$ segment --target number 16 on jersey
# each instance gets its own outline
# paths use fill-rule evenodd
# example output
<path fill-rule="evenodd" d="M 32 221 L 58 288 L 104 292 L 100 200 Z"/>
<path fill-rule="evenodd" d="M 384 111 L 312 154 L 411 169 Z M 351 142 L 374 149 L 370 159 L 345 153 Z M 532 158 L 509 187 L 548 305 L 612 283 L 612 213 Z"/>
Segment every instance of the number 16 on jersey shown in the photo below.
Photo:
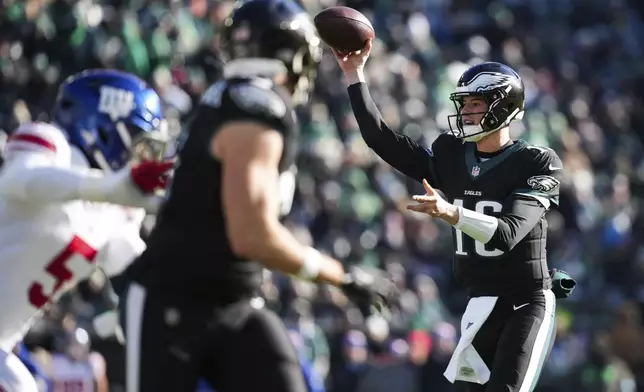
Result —
<path fill-rule="evenodd" d="M 475 240 L 461 232 L 460 230 L 455 229 L 455 254 L 458 256 L 473 256 L 472 251 L 476 255 L 482 257 L 496 257 L 501 256 L 504 252 L 497 249 L 493 249 L 485 244 Z M 492 212 L 496 213 L 501 212 L 502 206 L 500 203 L 492 201 L 480 200 L 474 205 L 474 210 L 479 213 L 484 214 Z M 470 208 L 464 205 L 463 199 L 454 199 L 452 203 L 455 207 Z M 472 250 L 472 242 L 474 246 Z"/>

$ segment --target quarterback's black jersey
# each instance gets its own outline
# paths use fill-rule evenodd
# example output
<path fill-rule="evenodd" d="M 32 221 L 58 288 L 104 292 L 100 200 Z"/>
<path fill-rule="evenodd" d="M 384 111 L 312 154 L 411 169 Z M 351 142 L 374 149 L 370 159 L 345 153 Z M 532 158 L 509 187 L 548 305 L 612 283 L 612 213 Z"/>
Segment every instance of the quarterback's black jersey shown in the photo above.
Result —
<path fill-rule="evenodd" d="M 476 241 L 459 230 L 453 229 L 454 247 L 454 271 L 456 276 L 465 286 L 471 296 L 502 295 L 549 287 L 551 283 L 546 262 L 546 239 L 547 225 L 545 214 L 550 207 L 558 203 L 560 177 L 562 173 L 562 164 L 554 150 L 533 146 L 519 139 L 493 156 L 483 157 L 476 152 L 476 143 L 465 143 L 449 134 L 440 135 L 428 150 L 407 137 L 396 133 L 387 127 L 374 104 L 364 83 L 349 86 L 351 103 L 365 141 L 379 156 L 402 173 L 418 181 L 425 179 L 434 187 L 441 190 L 449 202 L 457 206 L 498 217 L 498 227 L 492 239 L 486 244 Z"/>
<path fill-rule="evenodd" d="M 262 268 L 257 262 L 241 259 L 232 252 L 226 235 L 224 214 L 221 197 L 221 163 L 211 156 L 210 148 L 212 136 L 226 124 L 235 121 L 252 121 L 262 123 L 282 133 L 284 138 L 284 148 L 280 165 L 282 191 L 289 194 L 282 195 L 282 201 L 289 209 L 294 189 L 294 163 L 297 141 L 297 129 L 291 100 L 286 91 L 264 78 L 238 78 L 220 81 L 209 88 L 204 94 L 192 120 L 181 136 L 179 142 L 178 165 L 175 170 L 167 201 L 163 206 L 148 240 L 147 249 L 131 268 L 130 278 L 146 285 L 176 286 L 184 292 L 199 291 L 223 300 L 230 300 L 255 294 L 259 287 Z"/>
<path fill-rule="evenodd" d="M 472 295 L 496 295 L 523 291 L 524 287 L 546 288 L 550 282 L 546 258 L 546 244 L 547 224 L 545 213 L 551 206 L 558 204 L 560 176 L 563 165 L 554 150 L 533 146 L 521 140 L 516 141 L 495 155 L 488 158 L 477 155 L 475 143 L 465 143 L 445 133 L 437 138 L 429 151 L 435 175 L 431 180 L 445 195 L 451 204 L 499 218 L 499 225 L 495 234 L 487 244 L 478 242 L 454 228 L 454 272 L 457 278 L 464 283 Z"/>

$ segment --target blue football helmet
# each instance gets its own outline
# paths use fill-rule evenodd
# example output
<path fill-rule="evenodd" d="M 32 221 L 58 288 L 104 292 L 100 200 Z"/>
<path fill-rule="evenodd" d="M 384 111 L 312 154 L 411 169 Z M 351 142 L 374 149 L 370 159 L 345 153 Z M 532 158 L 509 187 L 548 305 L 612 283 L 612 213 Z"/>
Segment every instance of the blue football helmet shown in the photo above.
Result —
<path fill-rule="evenodd" d="M 111 171 L 119 170 L 132 160 L 157 160 L 163 158 L 167 137 L 167 127 L 164 119 L 161 100 L 157 93 L 142 80 L 135 76 L 121 71 L 99 69 L 84 71 L 70 77 L 61 85 L 52 116 L 53 123 L 66 132 L 70 144 L 81 150 L 93 168 Z"/>

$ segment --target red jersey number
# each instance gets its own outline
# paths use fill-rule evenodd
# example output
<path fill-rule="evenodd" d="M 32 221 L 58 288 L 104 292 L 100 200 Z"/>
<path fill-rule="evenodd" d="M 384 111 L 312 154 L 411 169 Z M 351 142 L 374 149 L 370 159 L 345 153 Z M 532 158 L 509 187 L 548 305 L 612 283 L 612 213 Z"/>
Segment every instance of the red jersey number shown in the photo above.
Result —
<path fill-rule="evenodd" d="M 69 281 L 73 278 L 73 273 L 67 268 L 67 262 L 74 256 L 80 256 L 86 260 L 89 264 L 93 264 L 96 254 L 96 250 L 94 249 L 79 237 L 74 236 L 68 244 L 45 268 L 46 272 L 55 279 L 55 284 L 51 293 L 46 293 L 42 283 L 36 281 L 31 284 L 28 289 L 28 298 L 30 303 L 35 307 L 39 309 L 49 302 L 63 284 Z"/>

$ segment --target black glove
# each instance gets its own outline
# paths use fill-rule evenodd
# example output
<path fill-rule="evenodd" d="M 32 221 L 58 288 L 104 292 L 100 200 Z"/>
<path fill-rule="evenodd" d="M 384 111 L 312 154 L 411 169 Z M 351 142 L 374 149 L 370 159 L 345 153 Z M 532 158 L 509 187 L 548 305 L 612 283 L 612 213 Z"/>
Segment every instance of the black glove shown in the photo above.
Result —
<path fill-rule="evenodd" d="M 381 270 L 354 266 L 345 274 L 345 281 L 340 287 L 347 297 L 355 303 L 363 313 L 367 315 L 372 313 L 374 306 L 378 313 L 385 309 L 389 309 L 397 305 L 400 293 L 393 281 L 387 278 Z"/>
<path fill-rule="evenodd" d="M 561 270 L 553 269 L 549 271 L 552 281 L 552 290 L 555 295 L 557 299 L 563 299 L 569 297 L 576 286 L 576 282 L 569 274 Z"/>

